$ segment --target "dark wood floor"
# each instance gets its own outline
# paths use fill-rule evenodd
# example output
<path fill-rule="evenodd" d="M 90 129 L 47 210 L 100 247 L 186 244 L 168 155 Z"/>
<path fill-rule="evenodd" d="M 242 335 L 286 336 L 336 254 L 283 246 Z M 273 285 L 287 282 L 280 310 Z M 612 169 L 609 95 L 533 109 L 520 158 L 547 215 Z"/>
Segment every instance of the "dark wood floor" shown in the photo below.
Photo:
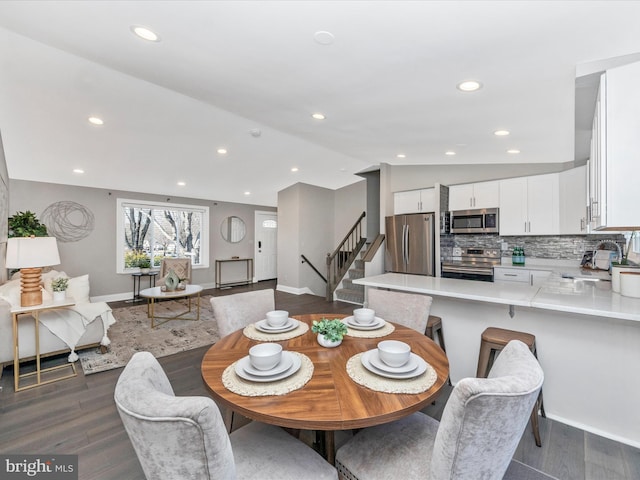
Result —
<path fill-rule="evenodd" d="M 0 382 L 0 452 L 24 454 L 79 454 L 79 479 L 84 480 L 143 480 L 144 476 L 118 415 L 113 400 L 113 390 L 121 369 L 85 376 L 80 367 L 78 377 L 14 394 L 12 367 L 6 367 Z M 542 449 L 535 446 L 530 428 L 525 433 L 514 458 L 560 479 L 574 480 L 625 480 L 640 479 L 640 450 L 546 419 L 541 419 Z M 159 359 L 171 381 L 177 395 L 208 395 L 200 375 L 201 360 L 208 346 Z M 315 312 L 330 313 L 350 313 L 355 306 L 340 302 L 327 302 L 322 298 L 309 295 L 296 296 L 276 291 L 276 307 L 287 310 L 292 314 Z M 273 282 L 262 282 L 253 286 L 206 291 L 206 294 L 225 295 L 256 288 L 273 288 Z M 438 419 L 449 393 L 448 388 L 442 398 L 424 411 Z M 131 303 L 119 302 L 111 304 L 114 309 Z"/>

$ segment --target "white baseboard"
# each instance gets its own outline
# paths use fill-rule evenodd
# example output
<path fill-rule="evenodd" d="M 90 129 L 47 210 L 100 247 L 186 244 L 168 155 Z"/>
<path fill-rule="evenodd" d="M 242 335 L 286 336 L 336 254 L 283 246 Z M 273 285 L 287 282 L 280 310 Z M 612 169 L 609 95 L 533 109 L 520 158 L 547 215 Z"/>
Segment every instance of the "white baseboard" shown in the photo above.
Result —
<path fill-rule="evenodd" d="M 584 431 L 616 441 L 636 448 L 640 448 L 640 442 L 605 431 L 593 427 L 589 425 L 578 422 L 559 416 L 547 413 L 546 412 L 546 417 L 555 421 L 580 429 Z"/>
<path fill-rule="evenodd" d="M 307 287 L 299 288 L 291 287 L 279 284 L 278 284 L 276 288 L 276 290 L 296 295 L 309 294 L 314 295 L 316 294 Z"/>

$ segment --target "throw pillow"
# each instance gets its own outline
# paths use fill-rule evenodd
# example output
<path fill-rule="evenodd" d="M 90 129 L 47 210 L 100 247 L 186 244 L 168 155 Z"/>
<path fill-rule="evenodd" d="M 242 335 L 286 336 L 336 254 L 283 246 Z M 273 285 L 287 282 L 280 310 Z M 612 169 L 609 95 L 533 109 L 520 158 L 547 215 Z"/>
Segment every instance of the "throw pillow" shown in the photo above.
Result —
<path fill-rule="evenodd" d="M 21 304 L 20 293 L 21 291 L 20 280 L 10 280 L 0 286 L 0 297 L 7 302 L 13 307 L 19 307 Z"/>
<path fill-rule="evenodd" d="M 89 275 L 86 274 L 81 276 L 72 278 L 69 279 L 69 283 L 67 291 L 68 296 L 70 296 L 75 300 L 76 304 L 85 303 L 89 303 L 90 301 L 89 293 L 90 293 Z"/>

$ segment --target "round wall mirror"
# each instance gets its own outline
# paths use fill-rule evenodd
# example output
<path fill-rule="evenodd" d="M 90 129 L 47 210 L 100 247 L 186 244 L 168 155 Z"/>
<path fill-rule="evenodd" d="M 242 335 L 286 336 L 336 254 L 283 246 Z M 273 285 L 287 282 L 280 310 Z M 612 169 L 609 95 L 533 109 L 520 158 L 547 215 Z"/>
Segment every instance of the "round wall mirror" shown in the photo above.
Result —
<path fill-rule="evenodd" d="M 224 239 L 228 242 L 233 243 L 237 243 L 241 241 L 245 237 L 246 231 L 246 227 L 244 221 L 240 218 L 236 216 L 229 216 L 222 221 L 221 228 L 221 234 Z"/>

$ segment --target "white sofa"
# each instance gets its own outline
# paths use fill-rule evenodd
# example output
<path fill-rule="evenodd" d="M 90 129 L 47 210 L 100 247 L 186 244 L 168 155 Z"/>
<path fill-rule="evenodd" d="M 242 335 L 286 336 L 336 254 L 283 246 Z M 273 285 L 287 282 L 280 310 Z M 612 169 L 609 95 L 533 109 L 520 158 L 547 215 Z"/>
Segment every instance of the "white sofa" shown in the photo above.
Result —
<path fill-rule="evenodd" d="M 69 279 L 68 296 L 74 298 L 75 306 L 67 308 L 40 312 L 40 354 L 46 355 L 69 352 L 69 361 L 73 362 L 79 359 L 75 351 L 84 348 L 102 346 L 107 347 L 110 343 L 107 332 L 109 328 L 115 321 L 110 308 L 105 302 L 90 302 L 89 295 L 90 288 L 88 274 Z M 20 305 L 20 284 L 19 279 L 14 278 L 0 286 L 0 376 L 4 365 L 13 363 L 13 337 L 11 307 Z M 35 356 L 35 323 L 32 318 L 21 317 L 18 324 L 20 359 Z M 51 299 L 51 280 L 61 276 L 69 278 L 65 273 L 54 270 L 43 275 L 43 298 L 46 302 Z"/>

